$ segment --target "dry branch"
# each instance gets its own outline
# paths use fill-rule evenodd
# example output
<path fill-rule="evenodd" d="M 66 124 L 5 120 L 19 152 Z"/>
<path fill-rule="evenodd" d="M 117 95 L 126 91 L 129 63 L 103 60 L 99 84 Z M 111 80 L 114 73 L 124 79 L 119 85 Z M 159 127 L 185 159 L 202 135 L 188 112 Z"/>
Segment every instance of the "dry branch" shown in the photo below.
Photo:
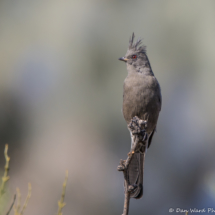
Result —
<path fill-rule="evenodd" d="M 147 142 L 147 134 L 144 128 L 146 128 L 147 124 L 147 120 L 141 120 L 137 117 L 134 117 L 131 121 L 128 126 L 129 131 L 130 130 L 132 138 L 132 146 L 130 151 L 126 160 L 120 160 L 120 163 L 118 167 L 117 168 L 118 171 L 123 171 L 124 179 L 124 185 L 125 189 L 124 194 L 124 201 L 123 214 L 121 215 L 128 215 L 129 210 L 130 196 L 130 192 L 134 191 L 136 187 L 133 185 L 129 184 L 128 177 L 128 167 L 135 152 L 139 150 L 143 145 L 143 144 Z"/>

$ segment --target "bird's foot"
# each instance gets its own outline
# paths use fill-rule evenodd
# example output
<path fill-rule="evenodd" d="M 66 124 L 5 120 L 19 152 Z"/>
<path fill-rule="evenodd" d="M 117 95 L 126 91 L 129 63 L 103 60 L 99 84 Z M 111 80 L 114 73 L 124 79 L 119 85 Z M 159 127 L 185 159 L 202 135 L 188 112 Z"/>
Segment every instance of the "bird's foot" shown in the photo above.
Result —
<path fill-rule="evenodd" d="M 148 137 L 147 133 L 145 129 L 147 127 L 147 120 L 143 120 L 139 119 L 136 115 L 135 117 L 133 117 L 131 121 L 128 125 L 129 130 L 130 130 L 133 135 L 137 135 L 140 136 L 140 140 L 142 141 L 146 141 Z M 142 129 L 143 127 L 144 129 Z"/>
<path fill-rule="evenodd" d="M 141 133 L 142 141 L 145 142 L 148 138 L 147 132 L 144 130 L 146 129 L 142 130 L 141 129 Z"/>
<path fill-rule="evenodd" d="M 128 127 L 130 130 L 132 134 L 139 134 L 141 131 L 141 126 L 140 128 L 138 121 L 139 123 L 139 119 L 136 115 L 135 117 L 133 117 L 131 121 L 128 125 Z"/>
<path fill-rule="evenodd" d="M 140 134 L 143 129 L 141 128 L 146 128 L 147 126 L 147 120 L 143 120 L 139 119 L 136 115 L 135 117 L 133 117 L 131 121 L 128 125 L 129 130 L 133 133 L 131 134 Z"/>
<path fill-rule="evenodd" d="M 147 121 L 149 120 L 140 120 L 140 118 L 138 123 L 140 127 L 146 129 L 147 127 Z"/>

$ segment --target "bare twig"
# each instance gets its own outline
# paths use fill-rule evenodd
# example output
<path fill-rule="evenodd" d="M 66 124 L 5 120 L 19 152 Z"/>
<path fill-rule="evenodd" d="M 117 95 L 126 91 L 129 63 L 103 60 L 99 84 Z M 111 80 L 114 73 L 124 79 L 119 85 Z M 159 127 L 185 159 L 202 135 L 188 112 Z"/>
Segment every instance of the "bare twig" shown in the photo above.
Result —
<path fill-rule="evenodd" d="M 16 199 L 16 195 L 15 193 L 13 200 L 13 201 L 7 213 L 5 214 L 8 215 L 9 215 L 12 209 Z"/>
<path fill-rule="evenodd" d="M 128 127 L 132 135 L 132 146 L 130 151 L 126 160 L 120 160 L 120 163 L 117 169 L 119 171 L 123 171 L 124 179 L 124 183 L 125 189 L 124 196 L 125 194 L 124 203 L 123 214 L 121 215 L 128 215 L 129 210 L 130 196 L 130 192 L 131 192 L 135 189 L 134 185 L 130 185 L 128 181 L 128 167 L 135 152 L 139 150 L 143 145 L 144 142 L 147 142 L 147 134 L 145 130 L 141 128 L 146 128 L 147 124 L 147 120 L 141 120 L 137 117 L 134 117 L 129 124 Z"/>
<path fill-rule="evenodd" d="M 28 183 L 28 194 L 26 198 L 25 202 L 21 210 L 21 212 L 19 212 L 21 207 L 21 194 L 19 188 L 17 188 L 17 195 L 18 201 L 17 199 L 17 204 L 18 205 L 14 206 L 14 214 L 17 215 L 22 215 L 24 214 L 24 210 L 25 210 L 28 204 L 28 202 L 31 196 L 31 189 L 32 191 L 31 185 L 32 184 Z"/>
<path fill-rule="evenodd" d="M 21 203 L 21 196 L 20 189 L 18 188 L 16 189 L 17 193 L 17 199 L 18 197 L 17 202 L 17 206 L 14 206 L 15 215 L 18 215 L 19 209 L 20 211 Z"/>
<path fill-rule="evenodd" d="M 23 215 L 24 211 L 26 208 L 29 200 L 31 196 L 31 189 L 32 191 L 31 185 L 32 184 L 28 183 L 28 194 L 26 198 L 25 202 L 22 209 L 20 213 L 20 215 Z"/>
<path fill-rule="evenodd" d="M 127 175 L 127 171 L 123 171 L 124 177 L 125 195 L 124 193 L 125 197 L 124 200 L 123 215 L 127 215 L 129 211 L 130 196 L 130 194 L 128 190 L 128 186 Z"/>
<path fill-rule="evenodd" d="M 118 167 L 118 171 L 123 171 L 124 179 L 124 183 L 125 191 L 124 195 L 125 195 L 123 211 L 123 215 L 128 215 L 129 207 L 130 195 L 128 187 L 129 187 L 128 179 L 127 174 L 127 170 L 130 162 L 133 156 L 135 150 L 137 146 L 136 141 L 133 145 L 132 143 L 133 146 L 131 150 L 128 154 L 128 156 L 126 160 L 125 161 L 121 160 L 120 163 L 120 165 Z"/>
<path fill-rule="evenodd" d="M 63 184 L 63 188 L 62 192 L 61 199 L 62 200 L 58 201 L 58 211 L 57 215 L 62 215 L 62 211 L 63 207 L 67 204 L 64 202 L 66 187 L 68 178 L 68 169 L 66 172 L 65 180 Z"/>

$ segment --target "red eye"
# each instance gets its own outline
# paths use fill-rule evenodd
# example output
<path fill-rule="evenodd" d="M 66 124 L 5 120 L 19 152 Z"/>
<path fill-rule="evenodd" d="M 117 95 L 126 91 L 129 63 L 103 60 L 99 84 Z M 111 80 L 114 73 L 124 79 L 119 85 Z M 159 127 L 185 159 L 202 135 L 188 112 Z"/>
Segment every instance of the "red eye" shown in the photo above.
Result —
<path fill-rule="evenodd" d="M 132 58 L 134 59 L 138 56 L 135 55 L 133 55 Z"/>

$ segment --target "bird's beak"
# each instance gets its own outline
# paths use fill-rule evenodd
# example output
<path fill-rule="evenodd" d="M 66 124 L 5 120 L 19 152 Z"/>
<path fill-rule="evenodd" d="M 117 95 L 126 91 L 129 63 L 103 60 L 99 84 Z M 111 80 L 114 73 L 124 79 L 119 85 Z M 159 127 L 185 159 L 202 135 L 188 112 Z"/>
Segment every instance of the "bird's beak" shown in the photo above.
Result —
<path fill-rule="evenodd" d="M 128 59 L 124 57 L 119 58 L 118 60 L 126 62 L 128 61 Z"/>

